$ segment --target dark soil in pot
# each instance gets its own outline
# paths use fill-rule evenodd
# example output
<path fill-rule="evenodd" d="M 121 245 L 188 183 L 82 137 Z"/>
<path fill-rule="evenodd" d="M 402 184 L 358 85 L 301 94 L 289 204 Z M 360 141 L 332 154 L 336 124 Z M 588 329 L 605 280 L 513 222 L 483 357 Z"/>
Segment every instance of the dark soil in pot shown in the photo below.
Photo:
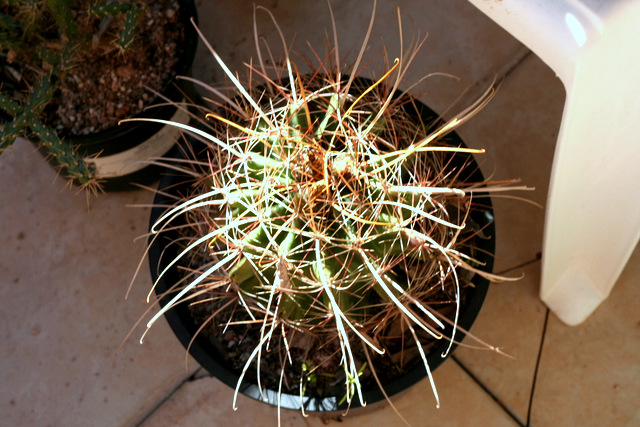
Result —
<path fill-rule="evenodd" d="M 240 324 L 234 326 L 224 325 L 224 319 L 219 319 L 215 324 L 207 323 L 211 313 L 221 307 L 225 302 L 188 305 L 180 304 L 168 311 L 165 316 L 177 337 L 199 363 L 212 374 L 234 389 L 244 364 L 257 343 L 255 326 Z M 335 353 L 338 343 L 334 341 L 317 348 L 312 354 L 292 351 L 293 357 L 300 357 L 294 364 L 319 365 L 325 363 L 324 370 L 303 381 L 307 396 L 302 404 L 300 398 L 300 379 L 293 376 L 287 379 L 282 395 L 278 396 L 280 378 L 281 354 L 276 347 L 262 355 L 261 380 L 264 395 L 270 404 L 297 410 L 303 405 L 306 411 L 332 411 L 344 409 L 344 372 L 334 372 L 334 367 L 325 355 Z M 405 338 L 390 338 L 386 346 L 392 354 L 377 357 L 374 361 L 375 370 L 387 394 L 391 396 L 410 387 L 428 375 L 414 345 Z M 473 237 L 474 257 L 483 264 L 482 271 L 491 272 L 493 266 L 494 240 L 495 232 L 492 207 L 489 198 L 484 198 L 471 213 L 469 222 L 481 231 Z M 488 288 L 488 281 L 476 274 L 468 278 L 471 284 L 462 290 L 459 326 L 466 330 L 471 327 L 480 309 Z M 174 196 L 187 194 L 193 182 L 192 178 L 177 176 L 175 172 L 169 171 L 162 178 L 151 215 L 152 225 L 174 201 Z M 167 264 L 182 250 L 179 244 L 172 243 L 180 236 L 176 230 L 156 236 L 151 242 L 149 254 L 151 272 L 154 281 Z M 180 270 L 174 267 L 160 279 L 156 288 L 161 305 L 166 305 L 174 294 L 170 289 L 184 277 Z M 483 177 L 477 164 L 470 155 L 458 153 L 452 156 L 452 162 L 459 166 L 466 165 L 460 179 L 470 182 L 484 182 Z M 364 399 L 368 404 L 383 400 L 383 396 L 368 366 L 363 367 L 361 381 L 363 385 Z M 427 358 L 431 371 L 439 366 L 450 344 L 448 339 L 430 341 L 424 348 L 428 353 Z M 411 114 L 420 115 L 425 123 L 439 123 L 438 115 L 420 102 L 406 104 L 404 108 Z M 240 388 L 242 394 L 264 401 L 254 378 L 249 377 L 254 370 L 250 367 Z M 451 133 L 445 138 L 450 146 L 465 146 L 457 134 Z M 186 144 L 191 148 L 171 153 L 176 158 L 181 158 L 183 152 L 199 151 L 192 148 L 198 144 Z M 357 355 L 361 366 L 367 361 L 361 349 Z M 459 331 L 455 333 L 456 342 L 464 338 L 464 332 Z M 354 398 L 352 406 L 358 406 L 358 399 Z M 182 265 L 187 269 L 200 266 Z M 358 342 L 354 350 L 362 348 Z M 297 369 L 288 369 L 293 373 Z"/>

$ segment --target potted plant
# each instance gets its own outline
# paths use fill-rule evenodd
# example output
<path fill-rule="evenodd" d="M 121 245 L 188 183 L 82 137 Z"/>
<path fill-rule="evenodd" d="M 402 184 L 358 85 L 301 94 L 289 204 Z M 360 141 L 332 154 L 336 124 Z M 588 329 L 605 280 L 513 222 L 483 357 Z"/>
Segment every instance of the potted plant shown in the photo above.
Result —
<path fill-rule="evenodd" d="M 170 150 L 176 134 L 160 125 L 142 126 L 138 124 L 118 125 L 121 119 L 144 116 L 187 122 L 189 117 L 175 106 L 184 98 L 184 90 L 173 82 L 174 77 L 188 74 L 195 54 L 197 37 L 189 20 L 197 14 L 192 0 L 131 1 L 89 0 L 74 1 L 64 0 L 37 1 L 29 0 L 3 0 L 0 4 L 0 60 L 2 67 L 0 78 L 0 110 L 3 127 L 0 143 L 0 154 L 20 136 L 31 140 L 38 145 L 56 167 L 74 183 L 91 191 L 128 188 L 130 181 L 153 177 L 142 162 L 151 156 L 161 156 Z M 164 103 L 146 111 L 148 106 Z"/>
<path fill-rule="evenodd" d="M 190 135 L 168 160 L 151 215 L 150 268 L 161 308 L 147 323 L 147 329 L 164 315 L 180 340 L 199 363 L 238 392 L 278 406 L 306 411 L 336 411 L 385 399 L 427 376 L 438 400 L 431 372 L 467 333 L 482 303 L 489 281 L 500 279 L 491 273 L 495 234 L 491 203 L 486 193 L 495 188 L 484 180 L 472 155 L 483 151 L 466 148 L 454 130 L 491 99 L 493 88 L 455 119 L 446 121 L 409 94 L 397 90 L 408 63 L 399 59 L 376 81 L 358 76 L 360 56 L 349 70 L 340 68 L 340 58 L 325 57 L 312 72 L 300 72 L 289 56 L 270 76 L 261 62 L 247 74 L 261 79 L 242 84 L 207 42 L 203 40 L 233 85 L 230 95 L 214 91 L 220 101 L 210 109 L 201 106 L 203 121 L 196 127 L 176 124 Z"/>

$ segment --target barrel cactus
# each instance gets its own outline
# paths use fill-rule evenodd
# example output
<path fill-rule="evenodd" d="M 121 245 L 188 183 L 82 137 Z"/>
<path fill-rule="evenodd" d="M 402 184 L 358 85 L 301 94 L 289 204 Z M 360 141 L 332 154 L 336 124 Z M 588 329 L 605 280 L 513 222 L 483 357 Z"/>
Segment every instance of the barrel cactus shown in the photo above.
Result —
<path fill-rule="evenodd" d="M 398 91 L 402 61 L 396 61 L 383 76 L 375 81 L 357 77 L 357 64 L 348 75 L 324 65 L 316 72 L 302 74 L 288 58 L 277 76 L 243 85 L 209 46 L 233 85 L 233 94 L 225 96 L 213 90 L 222 102 L 204 113 L 199 126 L 178 125 L 206 147 L 198 159 L 179 162 L 171 166 L 190 175 L 196 183 L 159 218 L 151 228 L 155 235 L 179 228 L 178 255 L 157 273 L 159 281 L 169 269 L 181 266 L 184 280 L 174 286 L 170 301 L 147 323 L 148 327 L 174 306 L 183 302 L 210 307 L 204 323 L 222 325 L 224 334 L 232 327 L 252 327 L 257 337 L 243 364 L 235 393 L 252 365 L 260 388 L 261 370 L 271 368 L 260 360 L 279 349 L 279 388 L 288 380 L 284 371 L 295 371 L 301 398 L 321 375 L 339 379 L 345 401 L 362 400 L 360 377 L 365 368 L 375 372 L 374 356 L 385 354 L 393 337 L 412 343 L 431 378 L 424 352 L 425 341 L 447 339 L 453 344 L 454 336 L 445 336 L 446 324 L 456 324 L 461 292 L 475 273 L 496 280 L 490 273 L 481 270 L 473 243 L 484 231 L 469 218 L 481 193 L 490 190 L 485 182 L 465 182 L 468 156 L 483 151 L 447 144 L 445 136 L 481 108 L 494 94 L 493 87 L 463 113 L 450 121 L 425 121 L 416 99 Z M 192 144 L 186 151 L 197 152 Z"/>

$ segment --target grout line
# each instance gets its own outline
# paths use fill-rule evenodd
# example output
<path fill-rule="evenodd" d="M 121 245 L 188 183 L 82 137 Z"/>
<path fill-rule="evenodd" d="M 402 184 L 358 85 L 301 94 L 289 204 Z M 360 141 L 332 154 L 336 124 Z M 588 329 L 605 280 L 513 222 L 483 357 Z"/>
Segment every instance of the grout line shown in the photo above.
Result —
<path fill-rule="evenodd" d="M 540 261 L 542 257 L 542 253 L 538 253 L 534 259 L 527 261 L 512 267 L 506 269 L 496 273 L 495 274 L 499 275 L 503 275 L 511 272 L 525 267 L 531 265 Z"/>
<path fill-rule="evenodd" d="M 499 86 L 528 58 L 534 53 L 525 47 L 522 47 L 508 60 L 500 67 L 491 71 L 483 77 L 473 83 L 469 88 L 469 89 L 473 88 L 486 87 L 490 82 L 495 81 L 495 85 Z M 477 98 L 477 94 L 473 96 Z"/>
<path fill-rule="evenodd" d="M 495 79 L 499 82 L 504 81 L 526 60 L 529 56 L 534 55 L 532 51 L 525 47 L 521 47 L 518 51 L 511 59 L 506 62 L 499 68 L 490 73 L 481 79 L 478 83 L 486 83 Z"/>
<path fill-rule="evenodd" d="M 535 54 L 527 48 L 522 48 L 513 58 L 512 60 L 508 62 L 499 70 L 499 74 L 503 75 L 505 79 L 517 68 L 531 55 Z"/>
<path fill-rule="evenodd" d="M 517 52 L 500 67 L 488 72 L 486 75 L 472 82 L 448 108 L 447 111 L 460 103 L 466 104 L 465 99 L 471 105 L 472 101 L 476 101 L 479 97 L 480 93 L 484 92 L 492 81 L 495 87 L 499 87 L 530 55 L 534 53 L 525 47 L 521 47 Z"/>
<path fill-rule="evenodd" d="M 195 372 L 181 380 L 176 386 L 169 390 L 169 392 L 155 404 L 143 415 L 134 423 L 132 425 L 136 427 L 140 427 L 158 410 L 166 403 L 187 383 L 199 378 L 198 375 L 202 370 L 202 368 L 198 368 Z"/>
<path fill-rule="evenodd" d="M 539 365 L 546 329 L 549 310 L 547 309 L 537 361 L 536 364 L 527 415 L 526 424 L 523 423 L 514 412 L 507 407 L 491 390 L 462 363 L 458 359 L 455 355 L 451 355 L 452 360 L 456 362 L 467 375 L 505 411 L 520 427 L 529 427 L 530 423 L 531 409 Z M 504 64 L 504 66 L 481 79 L 477 84 L 485 83 L 493 80 L 497 78 L 499 82 L 504 82 L 533 52 L 526 48 L 521 48 L 511 60 Z M 505 274 L 518 269 L 522 268 L 540 261 L 542 255 L 537 253 L 535 258 L 510 268 L 506 269 L 496 274 Z"/>
<path fill-rule="evenodd" d="M 538 354 L 531 388 L 528 409 L 527 414 L 526 427 L 530 427 L 533 403 L 535 390 L 541 358 L 545 340 L 548 322 L 550 310 L 547 307 L 545 316 Z"/>
<path fill-rule="evenodd" d="M 460 362 L 456 356 L 452 354 L 450 357 L 481 389 L 493 399 L 495 403 L 499 405 L 503 410 L 506 413 L 521 427 L 526 427 L 514 412 L 509 409 L 496 395 L 467 368 L 464 364 Z"/>

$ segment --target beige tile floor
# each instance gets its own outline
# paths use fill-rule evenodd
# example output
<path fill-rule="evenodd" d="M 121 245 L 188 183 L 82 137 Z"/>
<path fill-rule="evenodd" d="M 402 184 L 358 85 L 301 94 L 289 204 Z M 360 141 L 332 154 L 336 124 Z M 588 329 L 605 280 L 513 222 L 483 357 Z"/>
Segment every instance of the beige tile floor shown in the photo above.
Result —
<path fill-rule="evenodd" d="M 238 412 L 231 410 L 231 390 L 190 362 L 185 370 L 185 353 L 164 322 L 155 328 L 141 346 L 138 329 L 117 354 L 117 349 L 146 307 L 144 300 L 149 284 L 146 261 L 128 299 L 123 298 L 145 246 L 142 240 L 133 241 L 146 232 L 148 209 L 144 207 L 153 201 L 151 192 L 110 193 L 93 200 L 88 212 L 84 197 L 67 188 L 30 144 L 22 140 L 0 158 L 0 369 L 0 426 L 264 426 L 276 424 L 276 411 L 256 401 L 240 399 Z M 640 426 L 640 275 L 640 249 L 636 250 L 608 300 L 582 325 L 568 328 L 549 313 L 537 296 L 544 211 L 529 204 L 501 199 L 495 201 L 498 241 L 496 270 L 524 276 L 520 282 L 494 285 L 472 332 L 509 353 L 513 358 L 461 348 L 434 373 L 442 404 L 439 410 L 425 381 L 393 399 L 396 406 L 413 426 L 519 426 Z M 495 75 L 507 75 L 494 101 L 459 132 L 469 145 L 487 147 L 490 152 L 480 159 L 484 173 L 498 178 L 517 177 L 537 189 L 525 196 L 539 203 L 545 202 L 550 167 L 564 99 L 562 85 L 541 61 L 463 0 L 431 1 L 401 1 L 405 37 L 418 32 L 430 34 L 407 77 L 409 82 L 434 71 L 456 74 L 460 81 L 435 76 L 420 85 L 424 101 L 442 113 L 469 87 L 465 99 L 483 89 Z M 251 2 L 203 1 L 198 4 L 202 29 L 231 67 L 239 67 L 253 53 Z M 304 48 L 306 39 L 323 50 L 324 29 L 331 27 L 325 2 L 270 0 L 262 3 L 273 11 L 289 41 L 295 33 L 295 46 Z M 342 54 L 352 61 L 368 25 L 370 2 L 333 1 Z M 367 58 L 375 58 L 385 43 L 390 56 L 399 54 L 394 2 L 380 2 Z M 351 414 L 340 425 L 402 425 L 400 420 L 387 405 Z M 207 82 L 220 81 L 221 73 L 202 48 L 194 66 L 194 74 Z M 283 411 L 282 425 L 305 426 L 333 425 L 338 423 Z M 260 30 L 274 46 L 276 33 L 264 13 L 260 13 Z M 379 72 L 383 65 L 374 59 L 369 70 Z"/>

